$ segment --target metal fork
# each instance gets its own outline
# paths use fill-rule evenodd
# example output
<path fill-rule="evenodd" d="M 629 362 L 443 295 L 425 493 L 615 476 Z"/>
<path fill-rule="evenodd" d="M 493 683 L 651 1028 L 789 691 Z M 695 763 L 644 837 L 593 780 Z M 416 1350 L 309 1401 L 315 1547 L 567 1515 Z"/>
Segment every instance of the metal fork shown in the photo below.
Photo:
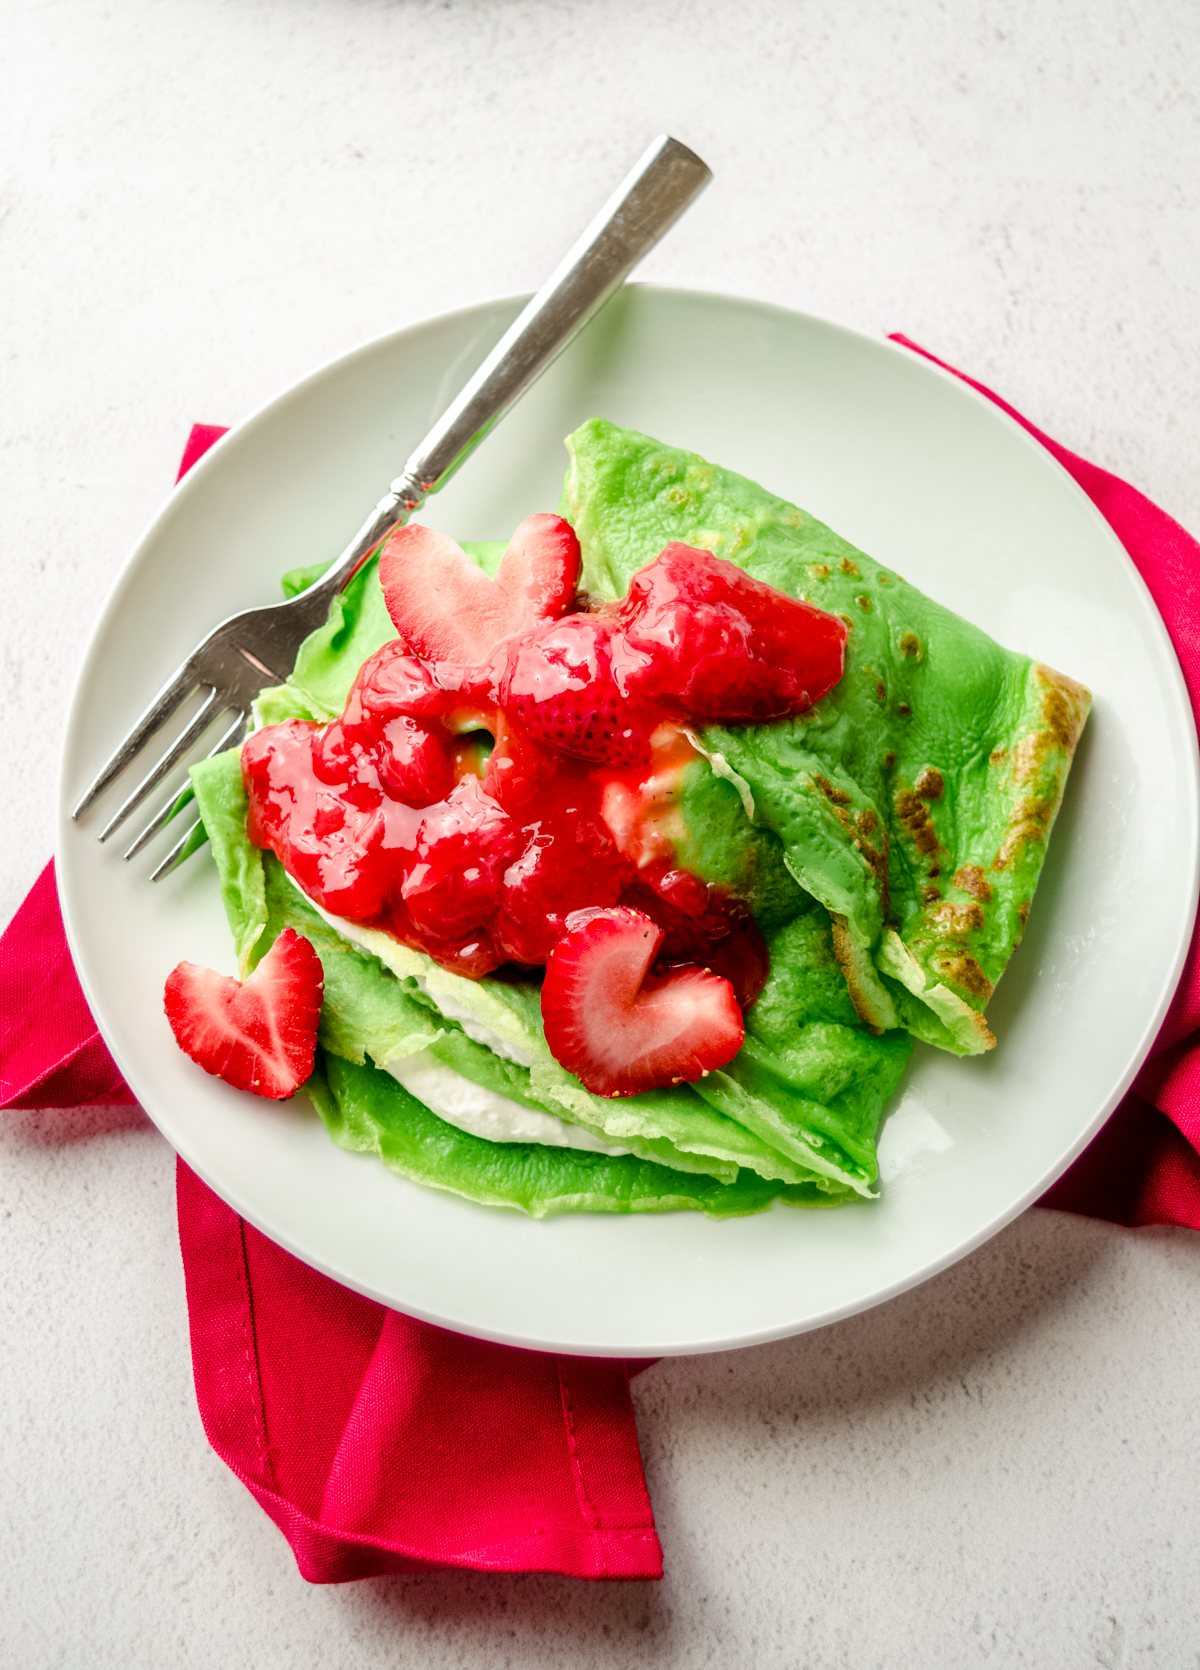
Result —
<path fill-rule="evenodd" d="M 505 413 L 557 356 L 711 179 L 711 171 L 691 150 L 665 134 L 654 142 L 414 452 L 352 541 L 319 581 L 290 601 L 240 612 L 216 626 L 170 678 L 88 788 L 72 814 L 77 820 L 134 762 L 160 730 L 199 690 L 202 704 L 102 829 L 99 840 L 107 840 L 223 718 L 225 725 L 208 757 L 241 743 L 251 724 L 251 704 L 262 689 L 283 682 L 293 669 L 300 643 L 326 621 L 330 605 L 390 530 L 406 521 L 428 495 L 442 486 Z M 123 854 L 127 860 L 141 851 L 187 803 L 187 790 L 176 790 Z M 200 819 L 194 821 L 153 872 L 158 881 L 204 843 Z"/>

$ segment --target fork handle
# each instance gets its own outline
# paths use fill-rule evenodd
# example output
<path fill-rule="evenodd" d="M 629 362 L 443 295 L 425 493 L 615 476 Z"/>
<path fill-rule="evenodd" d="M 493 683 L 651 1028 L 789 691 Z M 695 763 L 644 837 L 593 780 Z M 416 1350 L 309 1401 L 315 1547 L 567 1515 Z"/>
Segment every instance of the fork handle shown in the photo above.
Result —
<path fill-rule="evenodd" d="M 561 352 L 711 179 L 711 171 L 688 147 L 663 134 L 650 147 L 408 459 L 401 473 L 352 542 L 317 584 L 303 594 L 310 607 L 339 593 L 390 529 L 407 520 L 428 495 L 442 486 L 517 400 Z"/>

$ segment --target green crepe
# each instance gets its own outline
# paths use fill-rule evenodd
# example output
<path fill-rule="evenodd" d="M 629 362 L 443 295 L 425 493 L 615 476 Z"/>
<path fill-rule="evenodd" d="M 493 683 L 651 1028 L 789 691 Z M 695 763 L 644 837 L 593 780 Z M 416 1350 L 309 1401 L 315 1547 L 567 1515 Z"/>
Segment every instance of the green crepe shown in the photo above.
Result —
<path fill-rule="evenodd" d="M 585 586 L 598 597 L 620 597 L 633 574 L 672 540 L 705 548 L 742 566 L 755 577 L 842 617 L 849 629 L 844 679 L 811 712 L 783 724 L 706 730 L 699 739 L 723 776 L 721 816 L 753 841 L 749 825 L 778 837 L 786 871 L 831 913 L 838 960 L 861 1019 L 883 1030 L 897 1025 L 956 1054 L 978 1053 L 996 1043 L 982 1014 L 1024 927 L 1091 694 L 1071 679 L 1007 650 L 841 539 L 823 524 L 747 479 L 638 433 L 594 419 L 572 434 L 564 506 L 582 542 Z M 708 816 L 718 797 L 711 783 L 693 790 L 688 862 L 710 878 Z"/>
<path fill-rule="evenodd" d="M 1078 686 L 1005 651 L 797 510 L 749 482 L 640 435 L 594 420 L 571 437 L 565 507 L 582 539 L 587 589 L 612 598 L 671 539 L 727 555 L 770 583 L 843 615 L 851 624 L 845 679 L 810 715 L 782 725 L 706 730 L 696 739 L 704 755 L 684 771 L 670 825 L 681 864 L 748 901 L 770 947 L 771 976 L 746 1018 L 746 1044 L 727 1068 L 698 1082 L 613 1101 L 593 1096 L 551 1057 L 542 1032 L 537 981 L 466 980 L 379 933 L 341 936 L 245 834 L 247 805 L 235 752 L 204 763 L 192 775 L 244 974 L 288 924 L 311 939 L 326 972 L 318 1070 L 308 1088 L 335 1142 L 378 1155 L 404 1176 L 478 1201 L 530 1212 L 698 1209 L 719 1217 L 759 1211 L 773 1203 L 832 1206 L 872 1196 L 878 1126 L 917 1036 L 963 1054 L 993 1042 L 981 1012 L 1021 931 L 1088 697 Z M 372 561 L 333 605 L 328 623 L 305 642 L 288 683 L 261 693 L 261 722 L 336 717 L 363 660 L 394 635 Z M 417 1053 L 488 1089 L 631 1151 L 619 1157 L 528 1142 L 491 1143 L 439 1119 L 382 1068 Z M 453 1014 L 467 1014 L 521 1060 L 508 1060 L 467 1033 Z M 495 543 L 464 548 L 492 574 L 505 546 Z M 284 576 L 291 596 L 320 574 L 317 568 Z"/>

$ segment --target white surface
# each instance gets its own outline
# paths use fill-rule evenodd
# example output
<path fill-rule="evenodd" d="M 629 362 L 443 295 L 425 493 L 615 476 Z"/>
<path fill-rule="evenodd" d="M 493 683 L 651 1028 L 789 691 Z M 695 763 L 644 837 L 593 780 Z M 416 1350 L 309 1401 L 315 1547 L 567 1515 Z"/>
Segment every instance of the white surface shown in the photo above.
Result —
<path fill-rule="evenodd" d="M 647 266 L 646 277 L 755 294 L 876 332 L 901 328 L 996 386 L 1062 441 L 1134 481 L 1192 529 L 1200 527 L 1197 140 L 1200 50 L 1193 4 L 934 4 L 495 0 L 446 5 L 339 0 L 124 0 L 121 6 L 11 2 L 0 57 L 4 397 L 0 462 L 0 561 L 9 590 L 0 671 L 7 720 L 0 912 L 12 912 L 54 843 L 53 785 L 40 725 L 64 704 L 101 598 L 172 477 L 190 421 L 233 421 L 313 364 L 407 319 L 534 284 L 648 133 L 669 127 L 705 155 L 722 179 Z M 1198 1239 L 1184 1230 L 1135 1233 L 1035 1210 L 953 1271 L 871 1314 L 778 1346 L 659 1365 L 634 1390 L 667 1567 L 664 1585 L 588 1588 L 565 1579 L 418 1577 L 312 1591 L 297 1578 L 284 1541 L 206 1447 L 193 1405 L 166 1144 L 137 1113 L 8 1116 L 0 1133 L 2 1536 L 0 1660 L 19 1666 L 578 1666 L 677 1665 L 1195 1667 L 1200 1616 L 1194 1575 Z"/>
<path fill-rule="evenodd" d="M 484 304 L 384 338 L 306 379 L 224 440 L 177 491 L 134 554 L 99 623 L 75 694 L 64 756 L 57 870 L 65 920 L 85 991 L 127 1080 L 184 1159 L 248 1220 L 327 1274 L 410 1314 L 493 1339 L 544 1349 L 642 1356 L 712 1350 L 786 1335 L 851 1314 L 942 1269 L 1036 1198 L 1116 1103 L 1157 1030 L 1186 948 L 1195 905 L 1198 803 L 1194 720 L 1158 614 L 1107 524 L 1042 447 L 993 405 L 907 350 L 777 308 L 678 290 L 633 288 L 612 303 L 425 512 L 425 519 L 463 539 L 505 539 L 523 516 L 558 501 L 565 433 L 599 413 L 748 472 L 831 523 L 908 580 L 1092 688 L 1096 700 L 1025 938 L 988 1013 L 1001 1044 L 986 1058 L 962 1061 L 919 1047 L 904 1080 L 908 1110 L 937 1120 L 947 1143 L 890 1160 L 880 1201 L 831 1213 L 781 1210 L 723 1223 L 690 1212 L 640 1216 L 574 1215 L 538 1223 L 398 1180 L 361 1156 L 333 1151 L 312 1111 L 254 1100 L 203 1074 L 179 1051 L 161 1015 L 162 982 L 182 958 L 233 971 L 234 952 L 208 856 L 151 887 L 152 859 L 124 864 L 120 842 L 95 839 L 126 788 L 115 788 L 84 821 L 69 814 L 111 751 L 206 626 L 242 604 L 273 596 L 282 569 L 341 548 L 455 382 L 484 355 L 518 305 Z"/>

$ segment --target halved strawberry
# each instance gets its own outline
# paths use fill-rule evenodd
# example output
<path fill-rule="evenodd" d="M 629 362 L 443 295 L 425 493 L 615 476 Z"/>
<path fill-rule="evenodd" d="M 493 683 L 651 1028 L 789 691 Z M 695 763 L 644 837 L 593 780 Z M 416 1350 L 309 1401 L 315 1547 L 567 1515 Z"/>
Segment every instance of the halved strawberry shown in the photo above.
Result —
<path fill-rule="evenodd" d="M 744 1022 L 730 982 L 701 969 L 681 969 L 657 976 L 648 973 L 664 934 L 644 913 L 625 907 L 574 912 L 568 920 L 570 929 L 548 958 L 541 1001 L 545 1035 L 553 1056 L 595 1094 L 613 1097 L 695 1080 L 726 1064 L 744 1041 Z"/>
<path fill-rule="evenodd" d="M 468 775 L 443 800 L 427 809 L 400 893 L 416 930 L 432 943 L 460 940 L 485 927 L 498 906 L 502 875 L 521 851 L 521 832 L 502 808 L 485 793 L 478 779 Z"/>
<path fill-rule="evenodd" d="M 392 532 L 382 549 L 379 572 L 386 605 L 398 632 L 422 658 L 474 666 L 484 662 L 499 639 L 564 611 L 574 597 L 580 566 L 580 546 L 571 525 L 559 516 L 541 512 L 526 518 L 513 534 L 493 581 L 448 536 L 422 525 L 409 525 Z"/>
<path fill-rule="evenodd" d="M 287 927 L 244 983 L 189 962 L 180 963 L 166 980 L 164 1009 L 179 1046 L 206 1071 L 236 1087 L 273 1100 L 289 1097 L 311 1076 L 323 990 L 323 972 L 319 958 L 309 941 Z"/>
<path fill-rule="evenodd" d="M 454 785 L 454 768 L 446 746 L 445 736 L 405 714 L 399 714 L 382 727 L 382 737 L 374 755 L 374 762 L 381 782 L 391 796 L 413 807 L 424 808 L 444 799 Z"/>
<path fill-rule="evenodd" d="M 643 657 L 626 682 L 630 699 L 656 703 L 668 712 L 677 710 L 697 722 L 760 723 L 797 715 L 821 699 L 842 677 L 847 628 L 840 618 L 777 590 L 709 551 L 672 543 L 635 575 L 617 614 L 629 646 Z"/>
<path fill-rule="evenodd" d="M 582 760 L 623 768 L 650 761 L 649 735 L 658 720 L 651 709 L 628 702 L 623 692 L 628 663 L 633 660 L 640 667 L 647 658 L 631 654 L 609 614 L 578 614 L 545 624 L 511 641 L 504 652 L 498 690 L 500 704 L 531 740 L 540 745 Z"/>

